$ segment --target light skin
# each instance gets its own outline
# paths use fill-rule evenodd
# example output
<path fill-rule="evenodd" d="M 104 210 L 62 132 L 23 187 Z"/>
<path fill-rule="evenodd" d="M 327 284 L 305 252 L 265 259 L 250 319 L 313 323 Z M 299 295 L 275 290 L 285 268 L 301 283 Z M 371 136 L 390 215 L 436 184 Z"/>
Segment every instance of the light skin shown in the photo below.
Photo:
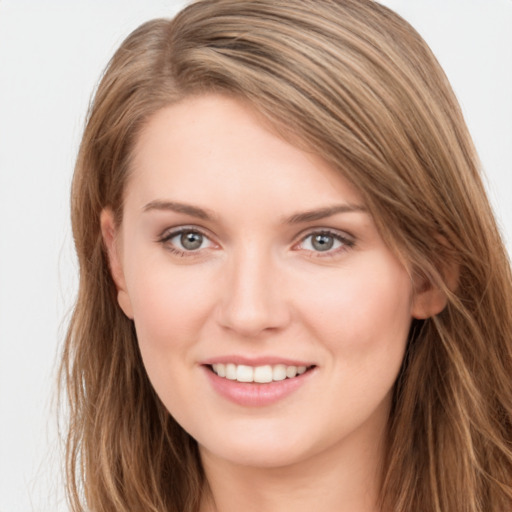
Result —
<path fill-rule="evenodd" d="M 102 212 L 101 225 L 121 308 L 134 321 L 145 367 L 156 392 L 175 419 L 197 440 L 210 490 L 202 505 L 202 512 L 317 510 L 343 512 L 375 512 L 384 439 L 393 385 L 401 366 L 411 319 L 432 316 L 444 307 L 444 300 L 437 290 L 411 281 L 410 272 L 384 243 L 357 190 L 317 155 L 302 151 L 279 136 L 246 104 L 226 97 L 207 95 L 183 100 L 156 113 L 143 130 L 134 149 L 132 172 L 126 187 L 122 224 L 116 227 L 110 209 Z M 301 361 L 309 366 L 300 386 L 276 401 L 262 405 L 243 405 L 225 397 L 212 385 L 210 359 Z"/>

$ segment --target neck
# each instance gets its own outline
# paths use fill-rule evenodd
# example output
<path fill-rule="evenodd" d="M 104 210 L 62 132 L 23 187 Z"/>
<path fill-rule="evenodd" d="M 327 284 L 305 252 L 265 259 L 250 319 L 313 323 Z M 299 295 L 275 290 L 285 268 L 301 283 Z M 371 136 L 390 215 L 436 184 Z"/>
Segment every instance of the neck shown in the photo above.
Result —
<path fill-rule="evenodd" d="M 378 501 L 381 479 L 381 463 L 383 455 L 383 442 L 382 435 L 376 435 L 369 443 L 368 436 L 363 436 L 359 439 L 346 439 L 339 445 L 283 467 L 254 467 L 232 463 L 219 457 L 203 448 L 200 449 L 209 488 L 202 503 L 201 512 L 280 512 L 284 510 L 325 512 L 378 512 Z"/>

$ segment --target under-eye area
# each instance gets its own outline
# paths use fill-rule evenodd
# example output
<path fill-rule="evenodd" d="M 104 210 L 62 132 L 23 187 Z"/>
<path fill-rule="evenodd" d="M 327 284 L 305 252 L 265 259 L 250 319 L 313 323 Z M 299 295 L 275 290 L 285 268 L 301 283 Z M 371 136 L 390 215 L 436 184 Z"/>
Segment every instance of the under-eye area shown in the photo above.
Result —
<path fill-rule="evenodd" d="M 300 376 L 316 367 L 315 365 L 306 366 L 284 365 L 286 364 L 266 365 L 255 366 L 243 365 L 239 365 L 232 363 L 223 364 L 218 362 L 217 364 L 208 365 L 209 369 L 218 376 L 230 380 L 235 380 L 239 382 L 254 383 L 267 383 L 291 379 Z"/>

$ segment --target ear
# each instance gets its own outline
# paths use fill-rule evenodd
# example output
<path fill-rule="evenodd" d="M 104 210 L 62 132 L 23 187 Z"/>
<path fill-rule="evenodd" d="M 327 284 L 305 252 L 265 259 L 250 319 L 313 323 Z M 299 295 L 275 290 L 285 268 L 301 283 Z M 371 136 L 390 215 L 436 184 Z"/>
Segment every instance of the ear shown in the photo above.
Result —
<path fill-rule="evenodd" d="M 127 290 L 120 252 L 120 241 L 114 219 L 114 213 L 110 208 L 106 208 L 101 211 L 100 219 L 101 231 L 104 245 L 106 249 L 109 262 L 110 271 L 117 290 L 117 299 L 120 307 L 128 318 L 133 319 L 133 312 L 131 302 Z"/>
<path fill-rule="evenodd" d="M 426 319 L 434 316 L 443 311 L 447 304 L 447 294 L 443 289 L 429 278 L 423 274 L 416 274 L 413 278 L 414 295 L 412 306 L 412 317 L 418 319 Z M 459 268 L 455 265 L 445 267 L 443 277 L 447 287 L 451 291 L 455 291 L 458 283 Z"/>

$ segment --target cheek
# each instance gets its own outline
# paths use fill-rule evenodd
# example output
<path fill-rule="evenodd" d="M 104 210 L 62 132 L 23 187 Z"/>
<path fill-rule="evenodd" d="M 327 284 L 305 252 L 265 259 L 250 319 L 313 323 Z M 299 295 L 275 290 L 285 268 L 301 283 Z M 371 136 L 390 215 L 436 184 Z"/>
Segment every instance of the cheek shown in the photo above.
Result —
<path fill-rule="evenodd" d="M 335 278 L 325 279 L 323 286 L 316 289 L 315 299 L 301 310 L 308 311 L 307 324 L 312 338 L 318 340 L 330 355 L 326 359 L 334 395 L 328 399 L 340 404 L 338 408 L 328 408 L 329 423 L 336 426 L 340 423 L 354 427 L 375 413 L 386 416 L 391 391 L 403 361 L 411 320 L 411 309 L 412 287 L 407 273 L 400 267 L 375 263 L 364 266 L 364 270 L 342 272 Z"/>
<path fill-rule="evenodd" d="M 174 267 L 165 262 L 140 266 L 146 270 L 133 272 L 129 291 L 132 301 L 135 324 L 142 349 L 145 344 L 158 351 L 175 350 L 188 344 L 197 339 L 198 334 L 207 317 L 213 300 L 211 287 L 206 287 L 200 283 L 212 282 L 212 278 L 204 271 L 190 267 Z"/>
<path fill-rule="evenodd" d="M 153 386 L 162 401 L 178 422 L 184 421 L 193 403 L 200 395 L 196 381 L 190 378 L 190 372 L 196 370 L 196 362 L 194 348 L 201 336 L 201 332 L 209 314 L 212 292 L 197 285 L 208 277 L 200 278 L 200 273 L 183 271 L 183 267 L 173 271 L 170 265 L 154 265 L 149 269 L 136 274 L 130 283 L 135 325 L 139 346 L 146 371 Z"/>
<path fill-rule="evenodd" d="M 409 330 L 411 319 L 412 286 L 405 270 L 392 260 L 373 261 L 369 260 L 359 260 L 357 268 L 353 267 L 325 275 L 323 279 L 317 281 L 315 287 L 309 286 L 310 294 L 302 293 L 303 300 L 301 308 L 305 313 L 309 327 L 314 330 L 331 351 L 342 352 L 355 357 L 364 355 L 366 351 L 383 350 L 403 350 Z"/>

